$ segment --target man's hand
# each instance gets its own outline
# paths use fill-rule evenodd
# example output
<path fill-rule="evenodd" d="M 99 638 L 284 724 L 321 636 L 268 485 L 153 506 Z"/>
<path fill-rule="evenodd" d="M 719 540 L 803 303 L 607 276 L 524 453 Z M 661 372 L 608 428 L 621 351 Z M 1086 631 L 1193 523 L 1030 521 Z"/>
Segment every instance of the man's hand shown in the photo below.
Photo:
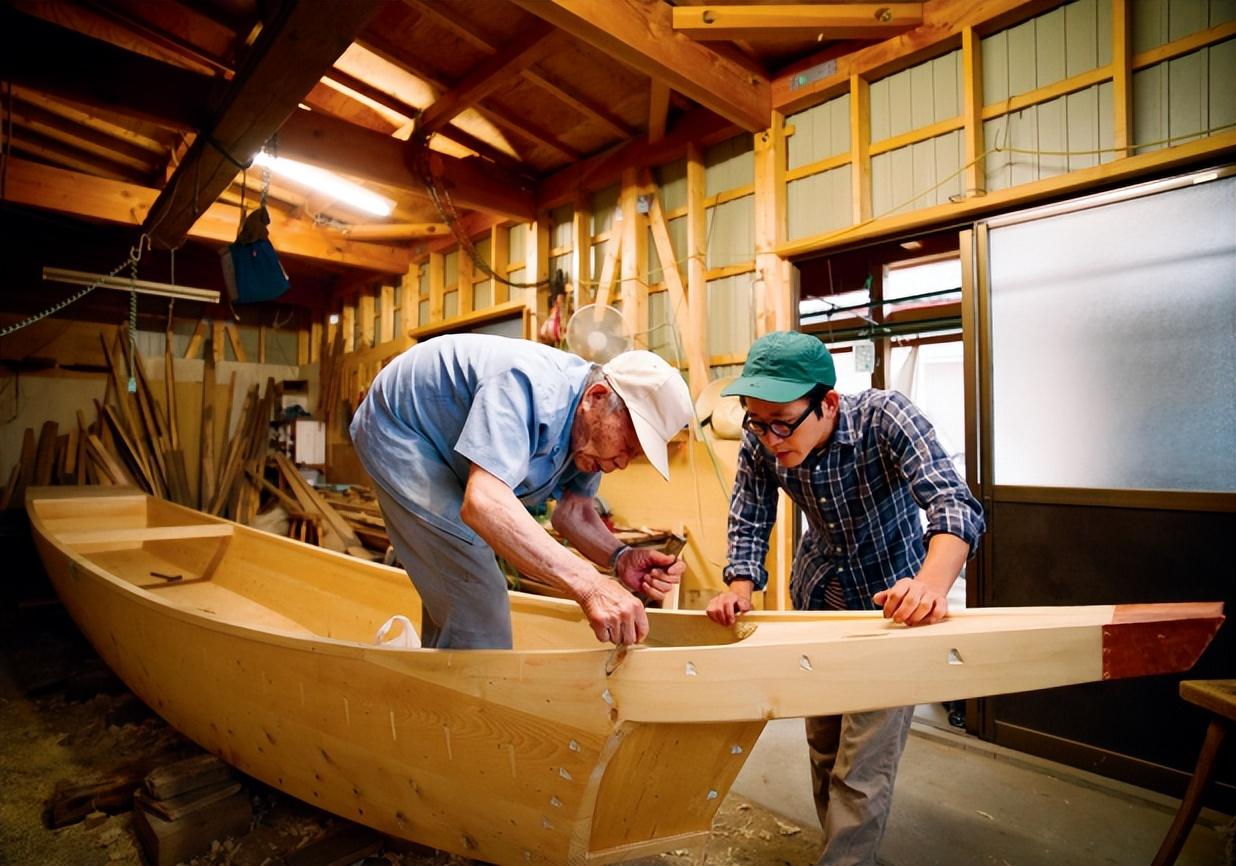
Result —
<path fill-rule="evenodd" d="M 641 592 L 655 600 L 662 600 L 675 584 L 679 583 L 681 576 L 685 571 L 685 563 L 681 559 L 650 548 L 628 548 L 619 557 L 616 567 L 616 575 L 623 585 L 633 592 Z"/>
<path fill-rule="evenodd" d="M 731 591 L 727 591 L 718 595 L 711 600 L 706 611 L 708 617 L 715 622 L 724 626 L 732 626 L 742 613 L 752 610 L 752 604 L 750 596 Z"/>
<path fill-rule="evenodd" d="M 647 616 L 642 602 L 625 589 L 599 574 L 596 579 L 578 595 L 577 599 L 599 641 L 620 644 L 635 644 L 643 641 L 648 633 L 649 626 Z"/>
<path fill-rule="evenodd" d="M 889 589 L 877 593 L 872 597 L 875 604 L 882 605 L 884 617 L 909 626 L 933 624 L 942 621 L 948 615 L 948 605 L 946 595 L 929 587 L 922 582 L 911 578 L 901 578 Z"/>

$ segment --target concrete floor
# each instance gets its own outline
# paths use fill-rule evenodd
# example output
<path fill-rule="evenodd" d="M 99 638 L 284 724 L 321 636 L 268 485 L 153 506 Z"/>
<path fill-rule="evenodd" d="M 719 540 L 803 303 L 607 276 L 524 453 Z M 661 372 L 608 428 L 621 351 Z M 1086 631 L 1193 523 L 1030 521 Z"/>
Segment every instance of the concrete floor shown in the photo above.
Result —
<path fill-rule="evenodd" d="M 1179 800 L 989 744 L 962 733 L 916 719 L 899 771 L 893 807 L 878 861 L 886 866 L 1077 866 L 1150 864 L 1174 815 Z M 731 791 L 804 827 L 818 827 L 812 799 L 806 746 L 800 719 L 770 722 Z M 1178 861 L 1178 866 L 1218 866 L 1232 862 L 1225 850 L 1230 818 L 1204 810 Z"/>

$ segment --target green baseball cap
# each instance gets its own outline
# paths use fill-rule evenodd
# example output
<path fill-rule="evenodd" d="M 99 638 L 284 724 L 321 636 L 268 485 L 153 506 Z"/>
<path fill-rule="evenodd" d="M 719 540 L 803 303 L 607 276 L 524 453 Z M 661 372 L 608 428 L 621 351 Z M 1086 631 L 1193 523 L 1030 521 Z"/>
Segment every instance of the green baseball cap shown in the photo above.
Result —
<path fill-rule="evenodd" d="M 721 392 L 723 396 L 736 395 L 755 398 L 777 403 L 787 403 L 799 399 L 819 383 L 832 387 L 836 384 L 836 372 L 832 358 L 823 342 L 815 337 L 797 332 L 781 331 L 767 334 L 751 345 L 741 376 Z"/>

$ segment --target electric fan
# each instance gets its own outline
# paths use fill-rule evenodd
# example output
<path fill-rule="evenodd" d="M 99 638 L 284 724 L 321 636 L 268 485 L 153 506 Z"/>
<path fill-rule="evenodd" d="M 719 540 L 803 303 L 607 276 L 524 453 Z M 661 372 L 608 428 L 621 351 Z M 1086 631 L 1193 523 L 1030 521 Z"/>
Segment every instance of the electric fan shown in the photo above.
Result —
<path fill-rule="evenodd" d="M 609 305 L 588 304 L 581 307 L 572 315 L 567 325 L 565 339 L 567 347 L 582 358 L 602 365 L 632 347 L 626 332 L 621 311 Z"/>

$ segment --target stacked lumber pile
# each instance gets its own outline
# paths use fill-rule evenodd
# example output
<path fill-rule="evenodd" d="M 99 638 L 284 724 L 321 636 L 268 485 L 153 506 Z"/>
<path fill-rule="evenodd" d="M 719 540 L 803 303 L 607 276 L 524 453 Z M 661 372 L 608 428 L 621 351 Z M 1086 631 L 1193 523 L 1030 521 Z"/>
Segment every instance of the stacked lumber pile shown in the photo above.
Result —
<path fill-rule="evenodd" d="M 155 769 L 145 776 L 144 785 L 134 793 L 134 828 L 149 863 L 155 866 L 173 866 L 209 851 L 214 840 L 248 833 L 252 817 L 252 804 L 230 766 L 211 755 L 201 755 Z"/>
<path fill-rule="evenodd" d="M 215 353 L 207 345 L 202 386 L 202 415 L 198 481 L 195 489 L 188 475 L 178 418 L 171 334 L 166 341 L 164 386 L 160 395 L 147 379 L 142 356 L 122 325 L 111 339 L 99 335 L 107 375 L 103 401 L 94 401 L 94 421 L 78 410 L 76 427 L 61 434 L 57 422 L 47 421 L 36 439 L 34 428 L 26 429 L 21 456 L 0 495 L 0 508 L 22 509 L 27 486 L 91 484 L 133 486 L 154 496 L 248 525 L 271 501 L 281 504 L 290 516 L 293 538 L 370 559 L 380 558 L 384 544 L 375 558 L 351 525 L 330 506 L 271 443 L 271 422 L 282 397 L 280 384 L 268 378 L 263 389 L 254 383 L 247 391 L 236 428 L 215 455 Z M 324 369 L 335 371 L 326 378 L 327 397 L 338 390 L 338 370 L 328 359 Z M 230 414 L 236 382 L 232 375 L 222 428 L 232 430 Z"/>
<path fill-rule="evenodd" d="M 359 485 L 352 485 L 343 493 L 323 491 L 322 497 L 347 523 L 365 548 L 384 555 L 390 544 L 381 510 L 376 498 L 370 489 Z"/>
<path fill-rule="evenodd" d="M 87 423 L 84 411 L 77 411 L 77 427 L 60 434 L 56 422 L 45 422 L 36 447 L 31 427 L 26 430 L 22 454 L 5 489 L 0 505 L 6 508 L 22 508 L 26 486 L 54 484 L 91 484 L 135 486 L 158 497 L 193 507 L 197 504 L 189 483 L 178 433 L 170 349 L 165 358 L 167 372 L 167 408 L 162 404 L 148 382 L 140 355 L 127 337 L 127 328 L 120 328 L 112 341 L 100 334 L 101 347 L 107 373 L 104 399 L 94 401 L 95 421 Z"/>

